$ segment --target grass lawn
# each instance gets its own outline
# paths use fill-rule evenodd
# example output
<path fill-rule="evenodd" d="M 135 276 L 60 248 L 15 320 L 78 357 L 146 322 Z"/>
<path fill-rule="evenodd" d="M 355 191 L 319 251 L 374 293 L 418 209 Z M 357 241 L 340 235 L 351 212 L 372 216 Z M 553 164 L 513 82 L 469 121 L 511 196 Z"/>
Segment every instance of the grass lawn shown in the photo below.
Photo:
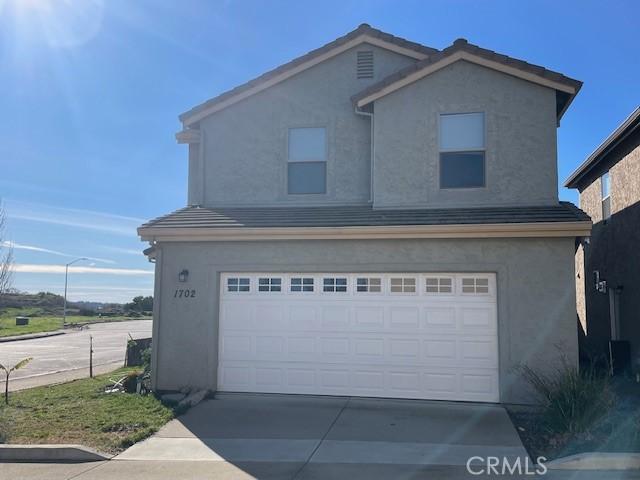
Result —
<path fill-rule="evenodd" d="M 611 387 L 614 397 L 612 406 L 601 415 L 585 432 L 573 434 L 553 431 L 545 425 L 544 417 L 539 409 L 533 407 L 513 406 L 508 406 L 508 410 L 525 447 L 533 458 L 540 456 L 552 459 L 585 452 L 640 452 L 640 384 L 629 378 L 618 378 L 611 382 Z"/>
<path fill-rule="evenodd" d="M 135 394 L 119 393 L 106 394 L 103 389 L 111 383 L 107 380 L 137 369 L 120 369 L 120 370 L 91 379 L 84 379 L 53 386 L 39 387 L 10 394 L 10 405 L 6 406 L 3 398 L 0 407 L 0 442 L 21 444 L 66 443 L 86 445 L 108 453 L 117 453 L 154 433 L 174 416 L 172 409 L 165 406 L 152 395 L 143 396 Z"/>
<path fill-rule="evenodd" d="M 52 331 L 57 330 L 62 328 L 62 316 L 56 316 L 48 314 L 43 314 L 41 310 L 37 308 L 5 308 L 0 313 L 0 337 Z M 67 316 L 67 324 L 109 322 L 139 320 L 150 320 L 152 317 L 125 317 L 127 316 L 113 317 L 83 316 L 74 315 L 72 316 Z M 15 326 L 15 316 L 26 316 L 30 317 L 29 325 L 23 326 Z"/>

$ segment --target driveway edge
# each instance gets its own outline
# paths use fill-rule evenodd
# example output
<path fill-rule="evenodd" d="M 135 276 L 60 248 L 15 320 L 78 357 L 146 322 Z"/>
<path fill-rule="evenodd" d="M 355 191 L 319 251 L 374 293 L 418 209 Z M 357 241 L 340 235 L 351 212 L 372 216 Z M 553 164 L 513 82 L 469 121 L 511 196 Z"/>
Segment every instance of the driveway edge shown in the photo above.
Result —
<path fill-rule="evenodd" d="M 555 470 L 635 470 L 640 469 L 640 453 L 619 453 L 597 452 L 586 452 L 560 458 L 550 461 L 545 464 L 548 469 Z"/>
<path fill-rule="evenodd" d="M 6 445 L 0 445 L 0 462 L 93 462 L 109 460 L 114 456 L 105 454 L 81 445 L 67 444 L 51 444 L 29 445 L 10 444 Z"/>

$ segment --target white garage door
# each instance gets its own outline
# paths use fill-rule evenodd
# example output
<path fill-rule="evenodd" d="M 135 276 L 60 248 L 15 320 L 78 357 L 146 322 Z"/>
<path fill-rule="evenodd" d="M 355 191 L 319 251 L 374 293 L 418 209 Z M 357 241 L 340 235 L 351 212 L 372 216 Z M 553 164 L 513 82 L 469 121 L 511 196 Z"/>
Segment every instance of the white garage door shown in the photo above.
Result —
<path fill-rule="evenodd" d="M 218 389 L 222 391 L 292 393 L 480 401 L 499 402 L 496 294 L 495 274 L 466 274 L 437 273 L 421 274 L 227 273 L 221 276 Z"/>

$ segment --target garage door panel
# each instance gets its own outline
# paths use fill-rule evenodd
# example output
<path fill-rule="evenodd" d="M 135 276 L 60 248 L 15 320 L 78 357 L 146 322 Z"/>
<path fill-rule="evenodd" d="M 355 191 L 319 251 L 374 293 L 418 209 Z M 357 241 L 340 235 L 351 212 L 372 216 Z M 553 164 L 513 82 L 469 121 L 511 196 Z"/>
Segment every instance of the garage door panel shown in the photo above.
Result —
<path fill-rule="evenodd" d="M 314 292 L 290 292 L 288 279 L 295 274 L 259 274 L 241 274 L 250 280 L 249 292 L 225 292 L 226 281 L 221 282 L 220 327 L 219 391 L 229 391 L 347 395 L 485 401 L 498 401 L 498 364 L 495 277 L 488 274 L 440 274 L 440 278 L 451 279 L 437 284 L 428 274 L 366 274 L 372 278 L 378 278 L 377 292 L 358 292 L 355 287 L 359 274 L 303 274 L 314 279 Z M 347 278 L 347 292 L 325 292 L 321 289 L 324 276 Z M 260 277 L 280 277 L 281 292 L 254 291 Z M 398 292 L 403 286 L 396 280 L 396 292 L 390 292 L 390 277 L 415 279 L 414 292 Z M 445 294 L 434 292 L 436 288 L 447 290 Z"/>

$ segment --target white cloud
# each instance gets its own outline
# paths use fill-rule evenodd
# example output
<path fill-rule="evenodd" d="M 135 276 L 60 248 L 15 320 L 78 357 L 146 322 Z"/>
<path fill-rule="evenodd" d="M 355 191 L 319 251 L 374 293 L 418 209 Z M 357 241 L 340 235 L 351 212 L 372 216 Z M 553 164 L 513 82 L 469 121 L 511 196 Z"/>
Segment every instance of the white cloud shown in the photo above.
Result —
<path fill-rule="evenodd" d="M 17 250 L 22 250 L 31 251 L 50 254 L 63 257 L 70 258 L 77 258 L 82 256 L 80 255 L 74 255 L 61 252 L 41 247 L 30 245 L 21 244 L 14 242 L 7 241 L 3 241 L 0 245 L 3 247 L 11 248 Z M 102 258 L 94 257 L 84 257 L 86 259 L 109 264 L 115 264 L 116 262 L 112 260 Z"/>
<path fill-rule="evenodd" d="M 47 205 L 9 200 L 5 200 L 5 207 L 8 218 L 38 222 L 91 230 L 125 236 L 136 236 L 136 227 L 145 222 L 145 219 L 89 210 L 70 208 L 54 207 Z"/>
<path fill-rule="evenodd" d="M 89 267 L 73 265 L 69 267 L 69 272 L 76 274 L 93 274 L 116 275 L 125 276 L 152 275 L 155 273 L 151 270 L 136 269 L 114 268 Z M 65 272 L 65 265 L 35 264 L 13 264 L 13 271 L 20 273 L 60 274 Z"/>
<path fill-rule="evenodd" d="M 143 251 L 144 247 L 142 245 L 140 249 L 126 248 L 109 246 L 105 245 L 99 245 L 98 247 L 102 249 L 116 253 L 118 253 L 130 255 L 134 255 L 142 257 L 143 255 Z"/>

